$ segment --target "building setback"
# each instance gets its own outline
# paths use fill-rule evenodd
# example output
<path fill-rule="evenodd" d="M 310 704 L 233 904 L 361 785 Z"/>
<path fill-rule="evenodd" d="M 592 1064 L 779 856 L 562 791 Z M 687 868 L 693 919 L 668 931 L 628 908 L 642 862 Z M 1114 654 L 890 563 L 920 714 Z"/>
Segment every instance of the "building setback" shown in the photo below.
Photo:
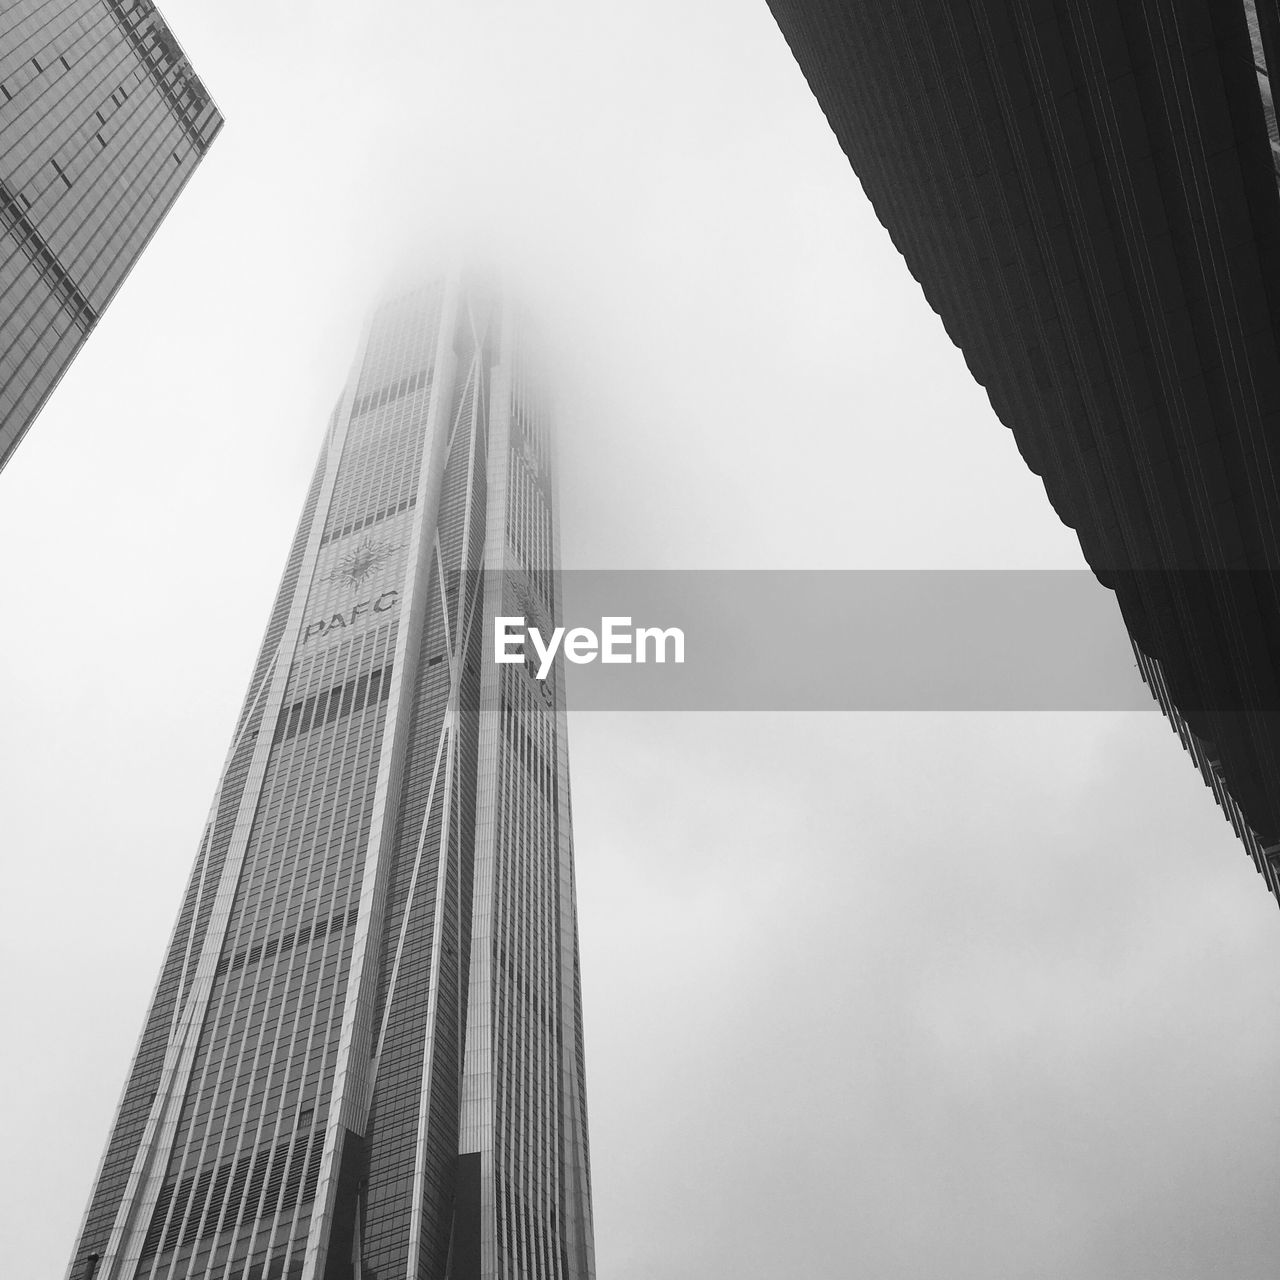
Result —
<path fill-rule="evenodd" d="M 151 0 L 13 0 L 0 10 L 0 467 L 4 466 L 219 131 L 223 120 Z"/>
<path fill-rule="evenodd" d="M 541 682 L 527 666 L 495 663 L 492 618 L 523 614 L 549 628 L 560 612 L 553 447 L 537 368 L 510 307 L 485 283 L 454 276 L 386 302 L 372 320 L 329 428 L 68 1275 L 71 1280 L 271 1280 L 277 1276 L 322 1280 L 586 1280 L 594 1275 L 576 915 L 562 662 Z"/>
<path fill-rule="evenodd" d="M 1268 72 L 1280 55 L 1280 27 L 1274 2 L 1190 0 L 769 0 L 775 18 L 885 227 L 1063 520 L 1074 529 L 1098 580 L 1115 590 L 1142 672 L 1275 893 L 1280 842 L 1280 601 L 1276 573 L 1280 566 L 1280 203 L 1276 178 L 1277 132 Z"/>

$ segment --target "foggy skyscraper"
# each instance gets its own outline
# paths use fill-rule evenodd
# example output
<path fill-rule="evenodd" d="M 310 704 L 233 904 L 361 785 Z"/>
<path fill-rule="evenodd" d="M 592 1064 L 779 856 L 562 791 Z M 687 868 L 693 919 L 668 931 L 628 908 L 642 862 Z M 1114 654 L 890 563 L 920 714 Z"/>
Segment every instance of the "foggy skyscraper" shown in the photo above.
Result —
<path fill-rule="evenodd" d="M 221 128 L 222 118 L 151 0 L 14 0 L 0 12 L 0 464 L 2 468 Z"/>
<path fill-rule="evenodd" d="M 558 617 L 558 531 L 550 434 L 537 371 L 509 303 L 489 285 L 454 277 L 386 302 L 373 318 L 328 431 L 69 1273 L 74 1279 L 192 1278 L 593 1277 L 594 1271 L 562 667 L 539 682 L 527 666 L 493 661 L 494 616 Z"/>

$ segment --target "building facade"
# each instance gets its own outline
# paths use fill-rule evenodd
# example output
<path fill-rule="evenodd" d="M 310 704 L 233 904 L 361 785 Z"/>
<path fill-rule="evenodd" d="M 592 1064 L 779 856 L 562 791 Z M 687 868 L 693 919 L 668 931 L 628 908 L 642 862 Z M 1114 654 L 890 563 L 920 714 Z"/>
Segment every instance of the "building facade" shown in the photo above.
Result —
<path fill-rule="evenodd" d="M 1280 61 L 1280 14 L 1273 0 L 1045 0 L 769 0 L 776 21 L 879 217 L 1061 518 L 1077 532 L 1084 555 L 1100 581 L 1115 591 L 1143 676 L 1233 823 L 1271 893 L 1280 893 L 1280 240 L 1279 136 L 1270 80 Z"/>
<path fill-rule="evenodd" d="M 223 120 L 151 0 L 10 0 L 0 12 L 0 463 L 3 467 L 218 133 Z"/>
<path fill-rule="evenodd" d="M 492 619 L 504 615 L 558 618 L 558 537 L 552 445 L 543 393 L 523 330 L 498 289 L 456 276 L 387 302 L 374 316 L 328 431 L 68 1275 L 71 1280 L 271 1280 L 585 1280 L 594 1270 L 563 668 L 538 682 L 529 667 L 495 662 Z"/>

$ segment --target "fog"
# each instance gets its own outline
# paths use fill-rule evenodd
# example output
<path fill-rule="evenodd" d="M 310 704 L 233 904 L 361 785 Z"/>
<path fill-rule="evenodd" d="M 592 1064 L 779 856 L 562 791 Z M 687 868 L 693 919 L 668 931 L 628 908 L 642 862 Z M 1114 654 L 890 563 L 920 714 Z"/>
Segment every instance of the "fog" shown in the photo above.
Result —
<path fill-rule="evenodd" d="M 345 4 L 167 0 L 164 12 L 229 123 L 0 481 L 0 789 L 5 810 L 0 1209 L 9 1276 L 59 1276 L 65 1268 L 323 432 L 368 309 L 384 288 L 466 253 L 508 271 L 543 333 L 558 405 L 564 566 L 576 568 L 1067 569 L 1084 562 L 876 220 L 764 5 L 719 1 Z M 892 1277 L 1270 1277 L 1280 1241 L 1271 1192 L 1280 1173 L 1277 1021 L 1268 1014 L 1280 937 L 1275 904 L 1158 713 L 921 713 L 576 713 L 570 725 L 598 1270 L 601 1280 Z"/>

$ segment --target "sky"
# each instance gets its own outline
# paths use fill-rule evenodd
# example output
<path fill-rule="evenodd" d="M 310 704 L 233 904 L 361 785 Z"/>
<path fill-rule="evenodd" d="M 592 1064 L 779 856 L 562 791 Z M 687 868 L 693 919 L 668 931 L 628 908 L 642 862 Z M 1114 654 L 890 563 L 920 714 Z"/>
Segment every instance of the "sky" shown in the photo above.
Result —
<path fill-rule="evenodd" d="M 1 936 L 0 1221 L 8 1276 L 57 1277 L 65 1267 L 326 423 L 370 304 L 390 284 L 466 249 L 511 267 L 545 335 L 558 404 L 564 565 L 579 568 L 1080 569 L 1081 556 L 887 239 L 762 3 L 722 0 L 330 3 L 168 0 L 164 12 L 229 123 L 0 480 L 0 768 L 7 920 Z M 1280 1176 L 1280 1027 L 1267 1015 L 1280 943 L 1276 906 L 1158 713 L 907 713 L 575 713 L 570 722 L 598 1273 L 602 1280 L 893 1277 L 1271 1277 L 1280 1240 L 1271 1192 Z"/>

